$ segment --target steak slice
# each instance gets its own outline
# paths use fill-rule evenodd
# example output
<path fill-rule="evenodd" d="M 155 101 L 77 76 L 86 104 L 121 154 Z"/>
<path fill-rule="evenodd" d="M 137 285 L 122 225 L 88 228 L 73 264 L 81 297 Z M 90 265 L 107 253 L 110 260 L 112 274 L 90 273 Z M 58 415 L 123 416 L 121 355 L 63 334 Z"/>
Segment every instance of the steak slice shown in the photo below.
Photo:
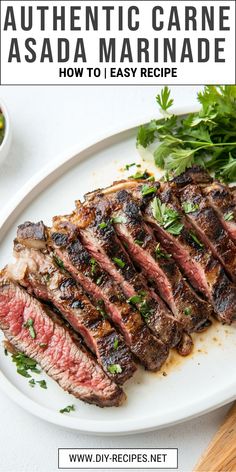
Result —
<path fill-rule="evenodd" d="M 196 294 L 184 278 L 173 259 L 162 247 L 155 238 L 152 229 L 144 222 L 139 203 L 133 199 L 131 194 L 126 190 L 121 190 L 113 195 L 113 206 L 115 210 L 113 213 L 113 220 L 115 223 L 115 228 L 120 238 L 125 243 L 132 258 L 140 267 L 146 275 L 147 278 L 153 282 L 161 296 L 169 306 L 175 316 L 182 324 L 185 330 L 189 332 L 200 330 L 205 324 L 211 313 L 209 305 Z M 142 190 L 147 188 L 145 183 Z M 109 201 L 111 205 L 111 197 Z"/>
<path fill-rule="evenodd" d="M 180 191 L 180 200 L 182 205 L 186 203 L 195 206 L 195 211 L 188 213 L 187 217 L 196 232 L 207 247 L 211 250 L 213 254 L 222 264 L 231 279 L 235 282 L 236 280 L 236 246 L 229 237 L 229 236 L 221 222 L 216 211 L 211 207 L 207 198 L 203 194 L 200 186 L 194 185 L 189 185 Z"/>
<path fill-rule="evenodd" d="M 95 404 L 101 407 L 110 406 L 118 406 L 125 400 L 125 395 L 121 389 L 110 379 L 106 375 L 91 355 L 79 341 L 74 339 L 69 330 L 62 326 L 50 317 L 47 309 L 41 303 L 31 296 L 23 289 L 8 279 L 4 273 L 0 274 L 0 327 L 11 344 L 18 350 L 37 361 L 48 375 L 52 377 L 64 390 L 72 394 L 76 397 L 88 403 Z M 32 320 L 36 337 L 33 339 L 30 335 L 29 329 L 24 326 L 28 319 Z"/>
<path fill-rule="evenodd" d="M 17 280 L 31 291 L 39 298 L 44 301 L 52 303 L 61 313 L 74 329 L 82 335 L 89 348 L 96 354 L 98 361 L 110 377 L 114 379 L 119 383 L 122 383 L 132 376 L 136 368 L 131 356 L 131 354 L 123 339 L 114 328 L 91 303 L 88 298 L 83 292 L 82 288 L 77 286 L 73 278 L 64 269 L 57 267 L 62 265 L 61 261 L 53 256 L 46 249 L 34 249 L 23 245 L 24 242 L 29 245 L 32 241 L 27 239 L 27 235 L 29 231 L 33 232 L 35 227 L 35 240 L 37 240 L 37 233 L 39 224 L 27 223 L 18 227 L 17 236 L 21 243 L 15 242 L 15 254 L 18 260 L 18 264 L 25 266 L 21 276 Z M 114 365 L 119 366 L 118 370 L 113 368 Z M 42 225 L 43 231 L 45 235 L 45 229 Z"/>
<path fill-rule="evenodd" d="M 96 204 L 93 208 L 92 202 L 87 205 L 82 205 L 77 201 L 77 210 L 69 218 L 70 222 L 76 225 L 79 229 L 83 244 L 90 253 L 113 278 L 121 287 L 124 293 L 131 303 L 135 304 L 152 332 L 165 344 L 171 347 L 175 346 L 179 342 L 181 335 L 181 329 L 178 323 L 171 314 L 164 303 L 154 292 L 149 289 L 143 276 L 135 270 L 134 266 L 127 252 L 116 235 L 109 217 L 104 222 L 104 215 L 110 204 L 103 198 L 104 210 L 96 209 Z"/>
<path fill-rule="evenodd" d="M 174 236 L 164 229 L 154 217 L 152 207 L 152 202 L 155 197 L 151 194 L 143 196 L 141 191 L 143 182 L 131 181 L 121 182 L 124 187 L 132 192 L 133 197 L 139 202 L 145 221 L 153 227 L 158 240 L 168 253 L 171 254 L 183 272 L 189 279 L 192 285 L 209 300 L 214 309 L 215 316 L 222 322 L 230 324 L 236 317 L 236 289 L 227 276 L 222 266 L 209 250 L 207 252 L 199 239 L 200 245 L 181 207 L 177 196 L 178 192 L 172 183 L 144 183 L 151 187 L 155 186 L 157 189 L 156 197 L 169 208 L 179 213 L 181 222 L 184 226 L 179 234 Z M 112 192 L 112 187 L 104 190 L 104 194 L 108 195 Z M 120 184 L 118 183 L 113 186 L 120 189 Z"/>
<path fill-rule="evenodd" d="M 193 168 L 189 169 L 179 176 L 173 179 L 172 182 L 178 187 L 183 187 L 187 184 L 200 184 L 203 195 L 207 197 L 209 203 L 215 210 L 224 228 L 228 233 L 234 243 L 236 240 L 236 203 L 233 189 L 223 184 L 217 180 L 213 180 L 206 170 L 199 166 L 194 166 Z"/>
<path fill-rule="evenodd" d="M 168 354 L 168 350 L 165 345 L 152 335 L 140 314 L 133 305 L 127 303 L 123 293 L 118 286 L 113 281 L 107 272 L 102 269 L 98 262 L 95 261 L 81 243 L 77 230 L 72 228 L 63 218 L 55 217 L 53 228 L 48 229 L 49 237 L 49 243 L 55 253 L 63 262 L 66 269 L 71 273 L 75 280 L 79 282 L 86 292 L 100 305 L 100 309 L 107 312 L 115 324 L 121 331 L 129 348 L 139 361 L 149 370 L 158 370 L 166 359 Z"/>
<path fill-rule="evenodd" d="M 202 190 L 203 194 L 207 197 L 211 205 L 217 213 L 222 225 L 229 235 L 233 242 L 236 242 L 236 202 L 233 194 L 230 188 L 215 180 L 211 185 L 204 186 Z"/>

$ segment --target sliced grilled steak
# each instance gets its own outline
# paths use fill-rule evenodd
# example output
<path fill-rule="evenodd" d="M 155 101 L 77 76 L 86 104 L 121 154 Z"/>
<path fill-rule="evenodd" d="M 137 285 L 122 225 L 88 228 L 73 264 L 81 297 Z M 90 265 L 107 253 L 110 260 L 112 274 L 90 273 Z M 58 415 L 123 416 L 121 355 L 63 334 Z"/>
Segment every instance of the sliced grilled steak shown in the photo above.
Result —
<path fill-rule="evenodd" d="M 196 232 L 201 238 L 204 244 L 211 250 L 213 254 L 221 263 L 234 282 L 236 281 L 236 247 L 225 230 L 216 212 L 210 205 L 208 199 L 203 196 L 200 186 L 193 185 L 189 185 L 180 191 L 180 200 L 182 204 L 191 204 L 195 206 L 195 212 L 188 213 L 187 217 Z"/>
<path fill-rule="evenodd" d="M 88 298 L 83 292 L 82 288 L 76 285 L 75 281 L 68 273 L 58 266 L 62 266 L 62 262 L 48 253 L 47 249 L 33 249 L 22 244 L 24 242 L 29 245 L 32 242 L 27 239 L 29 225 L 32 233 L 34 224 L 22 225 L 18 228 L 17 236 L 21 243 L 15 242 L 15 254 L 18 260 L 18 264 L 25 265 L 25 269 L 18 281 L 26 287 L 42 300 L 51 302 L 62 314 L 75 330 L 81 334 L 89 348 L 95 353 L 100 363 L 109 376 L 115 379 L 117 383 L 122 383 L 133 375 L 136 368 L 129 351 L 123 339 L 114 328 L 91 303 Z M 119 366 L 118 370 L 113 368 L 114 365 Z M 35 240 L 37 239 L 37 235 L 35 231 Z M 39 227 L 36 223 L 35 228 Z"/>
<path fill-rule="evenodd" d="M 156 240 L 152 230 L 144 221 L 140 208 L 140 204 L 132 198 L 131 194 L 126 190 L 121 190 L 114 194 L 113 206 L 115 210 L 113 214 L 113 220 L 115 223 L 115 228 L 119 236 L 126 245 L 132 258 L 140 267 L 146 275 L 154 284 L 176 317 L 188 332 L 196 331 L 204 325 L 209 317 L 212 310 L 209 310 L 209 304 L 202 300 L 192 289 L 182 275 L 173 259 L 162 247 Z M 147 189 L 146 183 L 141 189 Z M 155 187 L 149 187 L 149 189 L 154 191 Z M 109 199 L 111 205 L 111 197 Z"/>
<path fill-rule="evenodd" d="M 231 239 L 235 242 L 236 240 L 236 205 L 233 189 L 216 180 L 212 179 L 206 170 L 198 166 L 195 166 L 179 176 L 173 179 L 174 184 L 178 187 L 183 187 L 187 184 L 200 184 L 203 195 L 207 197 L 208 201 L 217 213 L 222 225 L 228 233 Z"/>
<path fill-rule="evenodd" d="M 204 195 L 208 198 L 211 205 L 217 213 L 222 225 L 228 233 L 230 237 L 235 244 L 236 240 L 236 204 L 234 196 L 230 188 L 224 185 L 219 182 L 215 181 L 210 185 L 205 186 L 202 190 Z"/>
<path fill-rule="evenodd" d="M 155 197 L 151 194 L 143 197 L 141 191 L 143 183 L 131 181 L 127 181 L 122 183 L 140 203 L 144 218 L 154 228 L 157 238 L 168 253 L 172 255 L 182 270 L 190 280 L 193 286 L 207 298 L 213 306 L 215 314 L 220 321 L 227 323 L 231 323 L 236 317 L 236 289 L 230 281 L 220 263 L 213 256 L 210 251 L 206 251 L 204 246 L 198 238 L 186 218 L 176 196 L 176 192 L 175 185 L 167 183 L 145 183 L 153 187 L 154 184 L 158 190 L 156 197 L 169 208 L 177 212 L 180 216 L 180 221 L 184 225 L 179 235 L 172 235 L 158 223 L 153 214 L 152 202 Z M 112 187 L 104 191 L 108 196 L 112 191 Z"/>
<path fill-rule="evenodd" d="M 109 208 L 109 202 L 103 198 L 104 209 L 91 205 L 82 205 L 77 202 L 78 207 L 76 212 L 70 216 L 70 221 L 79 227 L 83 244 L 92 255 L 101 265 L 114 279 L 117 283 L 121 285 L 123 291 L 130 301 L 135 303 L 149 327 L 153 332 L 163 343 L 172 347 L 176 345 L 180 339 L 181 333 L 180 327 L 178 323 L 173 317 L 170 312 L 160 298 L 149 289 L 142 275 L 136 271 L 127 252 L 116 235 L 109 217 L 104 220 L 104 216 Z"/>
<path fill-rule="evenodd" d="M 124 295 L 117 285 L 112 280 L 108 273 L 102 269 L 98 262 L 93 258 L 83 246 L 78 235 L 78 231 L 73 229 L 59 217 L 54 219 L 54 224 L 53 228 L 48 230 L 49 236 L 49 243 L 53 249 L 55 254 L 63 261 L 65 267 L 81 285 L 98 305 L 100 302 L 100 309 L 106 311 L 110 316 L 113 321 L 123 334 L 126 342 L 133 353 L 144 366 L 150 370 L 158 370 L 165 360 L 168 354 L 168 349 L 157 338 L 153 336 L 144 322 L 139 312 L 132 305 L 127 303 Z"/>
<path fill-rule="evenodd" d="M 96 404 L 101 407 L 110 406 L 119 406 L 125 398 L 124 392 L 114 383 L 110 380 L 82 344 L 74 340 L 69 331 L 50 317 L 46 308 L 23 289 L 12 282 L 1 272 L 0 281 L 0 327 L 9 341 L 17 350 L 34 359 L 40 364 L 47 374 L 57 381 L 62 388 L 76 397 L 88 403 Z M 30 319 L 32 320 L 36 337 L 32 338 L 28 329 L 24 324 Z"/>

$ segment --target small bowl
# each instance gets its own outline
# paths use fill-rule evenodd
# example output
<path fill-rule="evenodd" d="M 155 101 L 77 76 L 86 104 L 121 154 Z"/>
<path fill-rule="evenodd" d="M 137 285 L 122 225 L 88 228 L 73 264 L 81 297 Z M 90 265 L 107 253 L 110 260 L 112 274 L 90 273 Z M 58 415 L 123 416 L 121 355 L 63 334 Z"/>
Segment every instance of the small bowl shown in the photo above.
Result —
<path fill-rule="evenodd" d="M 0 164 L 2 163 L 7 156 L 8 153 L 10 148 L 12 137 L 12 132 L 10 120 L 8 112 L 6 107 L 0 98 L 0 108 L 3 114 L 5 120 L 5 124 L 4 137 L 2 142 L 0 146 Z"/>

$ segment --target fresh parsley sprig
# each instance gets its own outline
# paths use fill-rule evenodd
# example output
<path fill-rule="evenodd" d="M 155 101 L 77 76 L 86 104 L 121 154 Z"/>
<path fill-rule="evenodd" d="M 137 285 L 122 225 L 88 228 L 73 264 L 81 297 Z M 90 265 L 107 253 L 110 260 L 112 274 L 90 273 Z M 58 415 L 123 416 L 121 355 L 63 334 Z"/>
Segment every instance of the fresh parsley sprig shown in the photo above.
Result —
<path fill-rule="evenodd" d="M 232 85 L 227 85 L 223 86 L 205 86 L 203 90 L 198 93 L 198 100 L 201 106 L 199 112 L 188 114 L 185 118 L 179 117 L 169 113 L 169 110 L 173 103 L 173 99 L 170 96 L 170 89 L 166 87 L 157 95 L 156 100 L 164 113 L 164 117 L 158 120 L 153 120 L 139 128 L 137 136 L 137 146 L 145 148 L 156 142 L 157 147 L 152 150 L 155 162 L 158 167 L 176 176 L 183 172 L 194 164 L 203 165 L 217 177 L 226 182 L 232 182 L 236 180 L 236 86 Z"/>
<path fill-rule="evenodd" d="M 161 226 L 168 232 L 171 234 L 175 235 L 179 235 L 183 228 L 183 224 L 182 224 L 180 219 L 180 215 L 177 211 L 173 209 L 168 207 L 165 203 L 161 203 L 161 202 L 159 198 L 155 197 L 152 202 L 151 205 L 153 215 L 155 219 L 159 224 Z"/>

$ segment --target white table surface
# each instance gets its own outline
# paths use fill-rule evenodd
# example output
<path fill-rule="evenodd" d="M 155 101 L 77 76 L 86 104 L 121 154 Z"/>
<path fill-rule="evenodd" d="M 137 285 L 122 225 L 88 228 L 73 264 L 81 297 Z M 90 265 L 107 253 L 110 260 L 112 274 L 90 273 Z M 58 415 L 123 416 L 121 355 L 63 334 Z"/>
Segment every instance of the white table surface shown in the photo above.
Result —
<path fill-rule="evenodd" d="M 129 127 L 136 118 L 142 121 L 155 116 L 156 109 L 155 98 L 157 87 L 47 87 L 43 87 L 0 87 L 0 99 L 4 100 L 10 112 L 14 133 L 11 151 L 6 161 L 0 168 L 0 196 L 1 208 L 8 204 L 9 200 L 25 182 L 51 160 L 56 160 L 58 155 L 79 145 L 83 146 L 90 138 L 97 138 L 106 131 L 112 133 L 118 129 Z M 57 472 L 57 447 L 179 447 L 179 471 L 184 472 L 191 472 L 194 465 L 224 418 L 229 406 L 223 407 L 199 418 L 167 429 L 143 434 L 118 437 L 95 437 L 61 429 L 31 416 L 13 403 L 0 391 L 0 472 Z M 197 87 L 173 87 L 172 91 L 176 106 L 183 106 L 195 99 Z"/>

